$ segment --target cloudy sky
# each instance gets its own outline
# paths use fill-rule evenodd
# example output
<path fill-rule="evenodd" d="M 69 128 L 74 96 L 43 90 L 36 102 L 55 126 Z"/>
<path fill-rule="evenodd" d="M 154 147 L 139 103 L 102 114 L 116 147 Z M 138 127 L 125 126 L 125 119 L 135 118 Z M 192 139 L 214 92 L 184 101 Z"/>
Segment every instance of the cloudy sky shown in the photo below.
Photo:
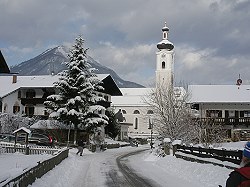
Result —
<path fill-rule="evenodd" d="M 89 48 L 88 54 L 102 64 L 114 70 L 121 78 L 139 83 L 148 86 L 154 81 L 155 73 L 157 44 L 162 38 L 162 30 L 165 20 L 170 29 L 169 40 L 175 44 L 175 83 L 182 82 L 186 84 L 235 84 L 240 74 L 244 84 L 250 84 L 250 0 L 123 0 L 18 0 L 0 0 L 0 48 L 9 66 L 14 65 L 34 57 L 51 47 L 71 44 L 78 35 L 82 34 L 85 41 L 85 47 Z"/>

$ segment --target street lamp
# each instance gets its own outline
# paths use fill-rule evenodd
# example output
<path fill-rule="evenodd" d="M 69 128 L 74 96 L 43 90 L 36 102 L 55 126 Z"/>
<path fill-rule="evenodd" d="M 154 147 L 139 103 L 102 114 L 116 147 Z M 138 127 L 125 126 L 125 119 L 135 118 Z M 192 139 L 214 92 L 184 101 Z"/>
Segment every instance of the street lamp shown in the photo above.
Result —
<path fill-rule="evenodd" d="M 151 135 L 150 133 L 151 137 L 150 135 L 151 139 L 150 144 L 152 150 L 153 148 L 153 136 L 152 138 L 153 134 L 153 120 L 150 116 L 149 121 L 149 128 L 147 128 L 151 130 Z"/>

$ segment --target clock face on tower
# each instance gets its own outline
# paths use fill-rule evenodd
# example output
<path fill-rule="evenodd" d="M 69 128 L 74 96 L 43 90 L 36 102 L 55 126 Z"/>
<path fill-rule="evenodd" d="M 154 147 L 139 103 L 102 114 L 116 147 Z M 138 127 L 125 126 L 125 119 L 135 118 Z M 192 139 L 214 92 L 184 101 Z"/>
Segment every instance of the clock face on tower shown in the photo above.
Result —
<path fill-rule="evenodd" d="M 162 57 L 163 58 L 167 55 L 164 53 L 161 55 Z"/>

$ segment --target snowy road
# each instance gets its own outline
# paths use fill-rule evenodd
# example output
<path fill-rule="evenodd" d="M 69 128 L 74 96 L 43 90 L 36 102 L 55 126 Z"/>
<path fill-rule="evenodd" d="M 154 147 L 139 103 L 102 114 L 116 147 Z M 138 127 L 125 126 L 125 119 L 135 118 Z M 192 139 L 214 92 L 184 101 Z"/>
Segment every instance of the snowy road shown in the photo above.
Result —
<path fill-rule="evenodd" d="M 76 151 L 75 149 L 70 150 L 69 157 L 60 164 L 55 168 L 46 174 L 41 178 L 36 180 L 32 185 L 32 187 L 37 186 L 49 186 L 53 187 L 57 186 L 64 187 L 78 187 L 82 186 L 91 187 L 106 187 L 104 186 L 113 187 L 129 187 L 134 186 L 138 187 L 143 186 L 152 186 L 147 184 L 149 182 L 145 179 L 139 178 L 138 174 L 132 173 L 131 169 L 127 167 L 123 168 L 125 166 L 126 160 L 125 155 L 130 155 L 132 152 L 145 150 L 145 147 L 133 147 L 135 148 L 130 147 L 124 148 L 109 150 L 103 152 L 97 153 L 90 153 L 87 149 L 82 157 L 75 155 Z"/>
<path fill-rule="evenodd" d="M 123 183 L 123 186 L 121 183 L 121 181 L 117 181 L 119 182 L 117 183 L 121 185 L 116 185 L 113 187 L 117 186 L 121 186 L 141 187 L 153 187 L 154 182 L 144 177 L 140 174 L 139 174 L 134 170 L 130 167 L 128 165 L 129 160 L 126 158 L 132 155 L 136 155 L 139 153 L 144 151 L 145 150 L 140 150 L 138 151 L 134 151 L 121 156 L 117 157 L 116 161 L 119 168 L 125 178 L 122 179 Z M 109 184 L 108 182 L 108 186 L 114 186 L 110 184 Z"/>
<path fill-rule="evenodd" d="M 144 151 L 135 155 L 132 154 L 132 152 L 145 150 L 145 149 L 150 147 L 126 147 L 115 149 L 110 149 L 103 152 L 96 153 L 92 153 L 87 150 L 86 149 L 82 157 L 75 154 L 77 150 L 72 148 L 69 153 L 69 157 L 41 178 L 36 180 L 31 187 L 107 187 L 105 186 L 112 187 L 146 186 L 163 187 L 180 187 L 184 185 L 186 187 L 218 187 L 219 184 L 223 186 L 231 170 L 224 167 L 215 166 L 211 164 L 201 164 L 193 162 L 189 162 L 184 160 L 175 158 L 174 156 L 158 157 L 148 151 Z"/>

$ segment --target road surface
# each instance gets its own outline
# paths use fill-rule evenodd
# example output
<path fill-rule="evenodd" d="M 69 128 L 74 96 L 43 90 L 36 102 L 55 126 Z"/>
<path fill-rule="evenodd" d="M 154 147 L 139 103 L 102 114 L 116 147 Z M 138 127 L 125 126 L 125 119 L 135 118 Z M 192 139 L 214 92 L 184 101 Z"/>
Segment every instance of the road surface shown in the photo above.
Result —
<path fill-rule="evenodd" d="M 69 157 L 67 158 L 61 163 L 42 177 L 36 180 L 32 185 L 32 187 L 45 187 L 43 186 L 52 187 L 106 187 L 153 187 L 154 181 L 144 178 L 142 174 L 135 171 L 128 165 L 128 157 L 132 155 L 138 154 L 149 149 L 149 147 L 123 147 L 125 148 L 113 149 L 109 149 L 103 152 L 92 153 L 85 149 L 82 157 L 76 154 L 77 150 L 72 148 L 69 153 Z"/>
<path fill-rule="evenodd" d="M 151 181 L 145 178 L 140 174 L 139 174 L 127 165 L 128 160 L 127 157 L 140 153 L 146 150 L 138 150 L 128 153 L 127 153 L 117 157 L 116 160 L 116 162 L 119 170 L 118 172 L 117 170 L 112 170 L 109 172 L 108 173 L 107 182 L 107 186 L 114 187 L 119 187 L 117 186 L 124 187 L 153 187 L 153 181 Z M 123 174 L 122 175 L 121 177 L 118 177 L 118 173 L 119 171 Z"/>

